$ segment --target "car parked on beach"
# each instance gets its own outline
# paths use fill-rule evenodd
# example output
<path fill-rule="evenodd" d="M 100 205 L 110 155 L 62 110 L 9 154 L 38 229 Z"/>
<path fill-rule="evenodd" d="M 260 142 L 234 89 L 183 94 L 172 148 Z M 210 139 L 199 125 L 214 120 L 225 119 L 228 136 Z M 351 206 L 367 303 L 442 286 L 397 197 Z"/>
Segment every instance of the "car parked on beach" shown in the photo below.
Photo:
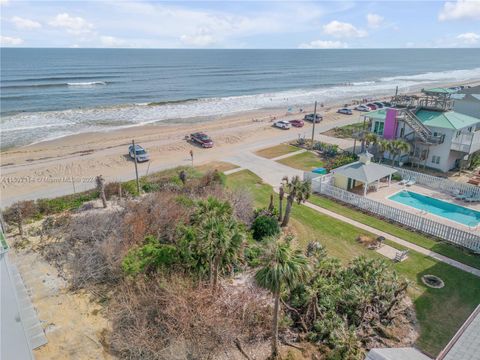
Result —
<path fill-rule="evenodd" d="M 352 115 L 353 113 L 351 109 L 347 108 L 341 108 L 337 110 L 337 113 L 348 115 Z"/>
<path fill-rule="evenodd" d="M 304 121 L 302 120 L 289 120 L 290 124 L 294 127 L 303 127 L 304 125 Z"/>
<path fill-rule="evenodd" d="M 212 139 L 209 136 L 202 132 L 195 132 L 197 133 L 192 133 L 190 136 L 190 140 L 193 142 L 198 144 L 204 148 L 212 148 L 214 144 Z"/>
<path fill-rule="evenodd" d="M 368 106 L 361 104 L 363 105 L 357 105 L 355 108 L 355 110 L 365 112 L 371 111 L 371 110 Z"/>
<path fill-rule="evenodd" d="M 321 115 L 317 114 L 308 114 L 304 116 L 304 120 L 308 121 L 313 122 L 315 118 L 315 123 L 319 123 L 324 118 Z"/>
<path fill-rule="evenodd" d="M 376 105 L 372 103 L 369 103 L 365 105 L 370 108 L 372 110 L 376 110 L 377 108 L 377 106 Z"/>
<path fill-rule="evenodd" d="M 283 120 L 281 120 L 274 123 L 273 126 L 282 129 L 287 130 L 291 128 L 291 125 L 289 121 Z"/>
<path fill-rule="evenodd" d="M 378 107 L 376 108 L 383 108 L 386 106 L 381 102 L 374 102 L 372 103 Z"/>
<path fill-rule="evenodd" d="M 135 145 L 135 153 L 134 150 L 133 145 L 130 145 L 129 148 L 129 154 L 130 158 L 135 159 L 135 154 L 136 156 L 137 162 L 141 162 L 148 161 L 149 159 L 149 155 L 144 148 L 139 145 Z"/>

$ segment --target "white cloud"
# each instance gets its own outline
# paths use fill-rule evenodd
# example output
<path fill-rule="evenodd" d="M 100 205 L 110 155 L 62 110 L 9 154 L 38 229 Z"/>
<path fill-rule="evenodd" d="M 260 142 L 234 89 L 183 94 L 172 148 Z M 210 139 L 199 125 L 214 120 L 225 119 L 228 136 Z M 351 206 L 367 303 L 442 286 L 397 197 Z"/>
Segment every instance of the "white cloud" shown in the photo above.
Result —
<path fill-rule="evenodd" d="M 331 35 L 338 38 L 359 37 L 365 37 L 367 34 L 366 30 L 358 29 L 353 25 L 349 23 L 340 22 L 335 20 L 323 26 L 323 30 L 325 34 Z"/>
<path fill-rule="evenodd" d="M 0 36 L 0 44 L 3 45 L 19 45 L 23 43 L 24 42 L 23 39 L 14 37 L 2 36 Z"/>
<path fill-rule="evenodd" d="M 9 0 L 0 0 L 0 5 L 7 5 L 9 2 Z"/>
<path fill-rule="evenodd" d="M 209 46 L 215 43 L 216 41 L 212 35 L 208 34 L 186 35 L 185 34 L 180 37 L 180 39 L 185 45 L 197 47 L 202 47 Z"/>
<path fill-rule="evenodd" d="M 476 0 L 458 0 L 455 2 L 446 2 L 443 7 L 438 16 L 438 19 L 441 21 L 456 20 L 469 19 L 475 20 L 476 19 L 480 19 L 480 1 Z"/>
<path fill-rule="evenodd" d="M 16 28 L 21 29 L 37 29 L 43 27 L 40 23 L 33 20 L 28 19 L 15 16 L 10 19 L 10 20 L 15 26 Z"/>
<path fill-rule="evenodd" d="M 368 26 L 368 27 L 373 28 L 378 28 L 382 25 L 384 21 L 384 17 L 381 16 L 377 14 L 370 13 L 366 15 Z"/>
<path fill-rule="evenodd" d="M 126 42 L 124 40 L 111 36 L 100 36 L 100 41 L 103 46 L 108 47 L 122 47 L 126 46 Z"/>
<path fill-rule="evenodd" d="M 462 41 L 465 44 L 472 45 L 478 43 L 480 40 L 480 35 L 473 32 L 467 32 L 469 33 L 464 33 L 459 35 L 456 37 L 457 39 Z"/>
<path fill-rule="evenodd" d="M 93 30 L 94 26 L 81 17 L 70 16 L 68 13 L 63 13 L 57 15 L 53 20 L 48 23 L 52 26 L 65 29 L 68 32 L 75 35 L 79 35 L 89 33 Z"/>
<path fill-rule="evenodd" d="M 301 49 L 334 49 L 347 48 L 348 44 L 338 41 L 319 40 L 315 40 L 308 43 L 303 43 L 298 46 Z"/>

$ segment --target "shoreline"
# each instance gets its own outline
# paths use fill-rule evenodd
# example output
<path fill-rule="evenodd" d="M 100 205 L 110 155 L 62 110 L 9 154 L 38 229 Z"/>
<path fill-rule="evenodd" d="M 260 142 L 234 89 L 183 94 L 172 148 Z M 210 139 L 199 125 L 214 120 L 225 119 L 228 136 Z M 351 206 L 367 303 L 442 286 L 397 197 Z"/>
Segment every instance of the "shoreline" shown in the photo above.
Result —
<path fill-rule="evenodd" d="M 230 109 L 225 112 L 208 114 L 208 110 L 203 114 L 196 112 L 190 114 L 187 109 L 173 117 L 165 117 L 161 113 L 169 109 L 162 106 L 189 103 L 193 99 L 154 104 L 151 108 L 157 108 L 158 113 L 148 115 L 142 120 L 137 119 L 135 113 L 131 117 L 122 121 L 118 120 L 127 116 L 122 109 L 134 107 L 139 104 L 133 103 L 128 103 L 117 105 L 106 105 L 76 109 L 56 110 L 32 112 L 27 112 L 26 114 L 34 115 L 38 113 L 42 116 L 62 116 L 63 112 L 78 111 L 94 111 L 104 109 L 110 109 L 111 113 L 103 114 L 104 118 L 98 117 L 94 120 L 88 120 L 82 128 L 82 123 L 72 123 L 72 126 L 61 131 L 55 130 L 50 138 L 44 129 L 52 126 L 62 126 L 61 122 L 57 125 L 49 122 L 44 125 L 32 125 L 30 135 L 13 134 L 14 138 L 10 140 L 8 136 L 10 131 L 26 131 L 30 127 L 22 128 L 4 129 L 0 146 L 0 154 L 12 152 L 16 150 L 73 137 L 98 133 L 102 134 L 150 126 L 179 126 L 185 124 L 201 124 L 209 122 L 221 121 L 230 117 L 246 117 L 250 115 L 255 118 L 259 114 L 273 114 L 278 117 L 285 115 L 286 110 L 291 108 L 295 111 L 302 108 L 313 112 L 313 100 L 296 102 L 295 98 L 291 99 L 287 97 L 284 104 L 280 105 L 256 104 L 257 108 L 253 109 Z M 326 96 L 319 96 L 319 103 L 325 103 L 332 107 L 339 107 L 364 98 L 380 100 L 391 97 L 395 90 L 395 86 L 399 85 L 400 93 L 409 94 L 418 93 L 422 88 L 429 87 L 455 86 L 461 84 L 467 85 L 480 82 L 480 78 L 475 80 L 471 79 L 462 81 L 443 83 L 433 80 L 419 84 L 406 86 L 393 83 L 390 88 L 375 88 L 365 89 L 360 93 L 351 93 L 347 92 L 338 94 L 333 101 Z M 38 127 L 37 139 L 32 136 Z M 197 101 L 212 99 L 208 98 L 198 98 Z M 147 104 L 138 108 L 150 108 Z M 247 96 L 259 96 L 263 94 L 244 95 Z M 233 99 L 244 96 L 232 96 Z M 85 125 L 91 121 L 91 126 Z M 356 89 L 353 84 L 351 89 Z"/>
<path fill-rule="evenodd" d="M 133 139 L 150 153 L 151 161 L 139 164 L 139 176 L 173 167 L 191 164 L 190 149 L 194 152 L 194 166 L 216 161 L 220 161 L 246 151 L 253 151 L 296 139 L 300 136 L 310 136 L 312 127 L 311 123 L 306 122 L 304 128 L 295 128 L 285 131 L 272 127 L 273 118 L 289 120 L 303 118 L 304 114 L 313 112 L 313 104 L 304 108 L 304 113 L 286 114 L 285 108 L 265 109 L 224 115 L 218 119 L 199 122 L 186 122 L 179 124 L 151 124 L 101 132 L 82 133 L 12 149 L 1 152 L 1 164 L 0 171 L 3 178 L 89 178 L 102 174 L 107 182 L 129 180 L 134 178 L 133 162 L 129 158 L 127 149 Z M 86 190 L 93 187 L 93 183 L 55 183 L 44 181 L 20 183 L 2 181 L 0 207 L 4 207 L 15 201 L 62 195 Z M 322 122 L 316 125 L 316 135 L 335 127 L 359 122 L 364 113 L 356 112 L 350 116 L 336 113 L 337 108 L 345 104 L 329 104 L 316 110 L 325 117 Z M 203 131 L 210 135 L 216 144 L 212 149 L 203 149 L 185 141 L 185 136 L 196 131 Z M 392 96 L 382 96 L 375 99 L 389 98 Z M 473 81 L 465 84 L 473 85 Z"/>

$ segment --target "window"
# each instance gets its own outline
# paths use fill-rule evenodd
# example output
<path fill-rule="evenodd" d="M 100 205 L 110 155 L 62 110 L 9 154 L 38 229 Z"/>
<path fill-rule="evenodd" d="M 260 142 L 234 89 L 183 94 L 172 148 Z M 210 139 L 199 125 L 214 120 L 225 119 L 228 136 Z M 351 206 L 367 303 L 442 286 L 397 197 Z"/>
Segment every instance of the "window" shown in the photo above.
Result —
<path fill-rule="evenodd" d="M 456 136 L 457 137 L 459 137 L 461 133 L 461 131 L 457 131 Z"/>
<path fill-rule="evenodd" d="M 470 132 L 474 131 L 473 130 L 473 127 L 469 127 L 468 130 Z"/>
<path fill-rule="evenodd" d="M 376 121 L 374 124 L 374 133 L 379 135 L 382 136 L 384 131 L 384 122 L 380 122 Z"/>
<path fill-rule="evenodd" d="M 432 158 L 432 163 L 437 164 L 439 164 L 440 160 L 440 157 L 438 156 L 433 155 Z"/>

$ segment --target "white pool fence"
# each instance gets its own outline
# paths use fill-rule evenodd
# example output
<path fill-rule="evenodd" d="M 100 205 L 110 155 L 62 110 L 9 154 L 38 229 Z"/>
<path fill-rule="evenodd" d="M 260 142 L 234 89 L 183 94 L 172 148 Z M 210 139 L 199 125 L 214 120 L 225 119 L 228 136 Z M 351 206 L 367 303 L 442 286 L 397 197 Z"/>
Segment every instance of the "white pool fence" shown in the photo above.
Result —
<path fill-rule="evenodd" d="M 412 213 L 407 211 L 390 206 L 378 201 L 367 198 L 339 188 L 334 186 L 332 174 L 320 176 L 314 176 L 318 174 L 305 173 L 305 178 L 312 181 L 312 191 L 318 193 L 331 197 L 383 218 L 389 219 L 418 231 L 466 248 L 476 253 L 480 253 L 480 236 L 472 232 L 465 231 Z M 457 183 L 449 180 L 402 169 L 397 169 L 401 176 L 415 177 L 418 184 L 424 185 L 442 191 L 453 191 L 457 190 L 461 192 L 467 191 L 473 194 L 480 194 L 479 189 L 469 184 Z"/>

